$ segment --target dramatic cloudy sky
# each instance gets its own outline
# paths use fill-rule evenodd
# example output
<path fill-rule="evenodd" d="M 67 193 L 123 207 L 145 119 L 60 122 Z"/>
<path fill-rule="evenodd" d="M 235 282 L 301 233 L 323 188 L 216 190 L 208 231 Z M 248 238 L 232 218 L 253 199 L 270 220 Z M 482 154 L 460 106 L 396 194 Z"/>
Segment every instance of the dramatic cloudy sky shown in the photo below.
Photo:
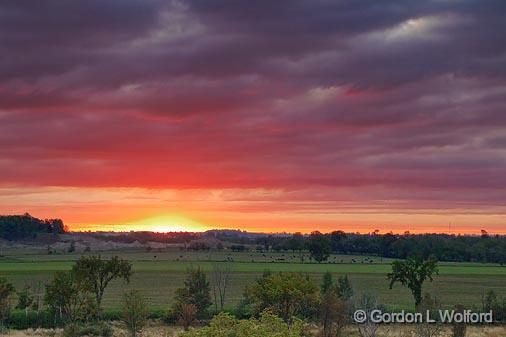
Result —
<path fill-rule="evenodd" d="M 339 228 L 351 231 L 434 231 L 506 233 L 506 0 L 477 0 L 383 0 L 289 0 L 177 1 L 123 0 L 50 1 L 0 0 L 0 214 L 29 212 L 38 217 L 60 217 L 75 229 L 102 228 L 198 229 L 224 227 L 272 231 L 327 231 Z"/>

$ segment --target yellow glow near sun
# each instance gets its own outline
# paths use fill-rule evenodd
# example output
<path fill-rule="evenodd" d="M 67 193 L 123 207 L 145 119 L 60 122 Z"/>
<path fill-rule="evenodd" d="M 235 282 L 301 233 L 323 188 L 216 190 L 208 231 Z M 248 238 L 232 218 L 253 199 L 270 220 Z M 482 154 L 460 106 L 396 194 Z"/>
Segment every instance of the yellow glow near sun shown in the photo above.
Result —
<path fill-rule="evenodd" d="M 201 231 L 207 229 L 204 225 L 196 221 L 184 216 L 180 215 L 170 214 L 172 215 L 161 215 L 135 221 L 127 224 L 130 228 L 136 228 L 136 230 L 147 230 L 157 232 L 186 231 Z"/>

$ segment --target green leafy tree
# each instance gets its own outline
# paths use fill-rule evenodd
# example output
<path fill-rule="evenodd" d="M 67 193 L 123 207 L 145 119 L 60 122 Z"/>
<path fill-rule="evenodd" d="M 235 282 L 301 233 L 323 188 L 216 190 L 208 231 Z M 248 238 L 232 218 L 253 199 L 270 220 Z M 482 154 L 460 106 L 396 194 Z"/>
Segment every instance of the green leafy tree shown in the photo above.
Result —
<path fill-rule="evenodd" d="M 10 301 L 12 296 L 15 292 L 15 287 L 4 278 L 0 278 L 0 323 L 1 327 L 3 327 L 6 319 L 9 317 L 10 313 L 11 305 Z"/>
<path fill-rule="evenodd" d="M 145 326 L 147 322 L 148 314 L 148 310 L 146 302 L 142 295 L 137 290 L 132 290 L 132 291 L 125 293 L 123 299 L 122 315 L 121 318 L 130 333 L 132 337 L 136 337 L 142 330 Z"/>
<path fill-rule="evenodd" d="M 211 293 L 210 284 L 206 277 L 205 273 L 199 268 L 195 269 L 189 269 L 187 272 L 186 278 L 184 282 L 184 287 L 176 289 L 175 296 L 175 305 L 174 309 L 177 313 L 181 312 L 183 304 L 193 304 L 196 308 L 196 317 L 201 318 L 206 317 L 208 313 L 208 309 L 211 304 Z"/>
<path fill-rule="evenodd" d="M 394 261 L 392 264 L 392 272 L 387 275 L 387 276 L 390 281 L 390 289 L 392 289 L 395 283 L 399 282 L 403 285 L 408 287 L 412 293 L 415 301 L 415 306 L 418 307 L 422 300 L 422 290 L 423 284 L 427 279 L 433 282 L 433 276 L 438 274 L 437 260 L 433 257 L 432 257 L 427 260 L 423 260 L 419 257 L 412 257 L 402 261 Z"/>
<path fill-rule="evenodd" d="M 329 238 L 323 234 L 317 231 L 313 231 L 310 236 L 308 243 L 308 248 L 311 256 L 315 261 L 319 262 L 326 261 L 330 255 L 331 251 L 331 246 Z"/>
<path fill-rule="evenodd" d="M 72 268 L 72 272 L 78 282 L 84 286 L 88 290 L 94 294 L 97 318 L 100 318 L 101 304 L 105 290 L 111 281 L 115 279 L 122 279 L 128 283 L 132 274 L 132 267 L 131 263 L 116 256 L 109 260 L 104 260 L 99 256 L 82 256 Z"/>
<path fill-rule="evenodd" d="M 44 301 L 55 318 L 58 318 L 66 323 L 74 322 L 80 320 L 87 320 L 94 314 L 95 310 L 94 303 L 91 295 L 76 278 L 72 272 L 57 272 L 51 282 L 46 285 L 46 291 Z"/>
<path fill-rule="evenodd" d="M 316 312 L 318 299 L 318 289 L 312 280 L 298 273 L 280 273 L 276 274 L 268 274 L 251 285 L 246 288 L 245 293 L 246 300 L 252 307 L 254 315 L 257 315 L 267 309 L 287 321 L 295 316 L 308 317 Z"/>

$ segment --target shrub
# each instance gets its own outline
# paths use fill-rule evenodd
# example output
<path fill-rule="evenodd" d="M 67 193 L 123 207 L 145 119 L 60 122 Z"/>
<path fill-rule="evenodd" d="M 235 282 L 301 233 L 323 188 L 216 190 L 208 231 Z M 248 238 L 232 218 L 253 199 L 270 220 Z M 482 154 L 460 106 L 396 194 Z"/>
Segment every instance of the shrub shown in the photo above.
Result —
<path fill-rule="evenodd" d="M 112 327 L 108 324 L 104 322 L 96 322 L 98 323 L 89 324 L 82 326 L 80 330 L 79 331 L 79 336 L 91 336 L 110 337 L 113 335 L 113 331 Z"/>
<path fill-rule="evenodd" d="M 138 291 L 132 290 L 124 295 L 122 317 L 122 319 L 126 326 L 132 337 L 136 337 L 138 333 L 142 331 L 147 322 L 148 312 L 146 303 L 144 299 Z"/>
<path fill-rule="evenodd" d="M 68 323 L 78 321 L 85 321 L 93 317 L 96 311 L 93 300 L 81 283 L 77 281 L 73 272 L 57 272 L 51 283 L 46 286 L 46 292 L 44 300 L 48 306 L 49 310 L 54 316 L 55 321 L 61 320 Z"/>
<path fill-rule="evenodd" d="M 210 285 L 204 272 L 199 268 L 196 269 L 189 269 L 187 272 L 186 278 L 184 282 L 184 287 L 176 289 L 175 302 L 173 309 L 176 312 L 181 312 L 182 305 L 189 304 L 195 305 L 197 318 L 206 318 L 208 313 L 207 310 L 211 304 Z"/>
<path fill-rule="evenodd" d="M 11 305 L 10 301 L 13 294 L 14 294 L 15 290 L 14 286 L 10 283 L 4 278 L 0 278 L 0 327 L 4 328 L 3 327 L 10 314 Z"/>
<path fill-rule="evenodd" d="M 89 336 L 106 337 L 110 337 L 113 335 L 113 331 L 111 327 L 107 324 L 103 322 L 99 322 L 97 323 L 92 323 L 83 325 L 78 323 L 72 323 L 66 324 L 63 330 L 62 337 L 76 337 Z"/>
<path fill-rule="evenodd" d="M 66 324 L 63 330 L 62 337 L 80 337 L 79 332 L 81 328 L 79 324 L 77 323 L 68 323 L 70 324 Z"/>
<path fill-rule="evenodd" d="M 339 290 L 338 286 L 332 284 L 322 295 L 319 312 L 320 320 L 322 326 L 321 335 L 323 337 L 340 337 L 345 326 L 348 320 L 348 309 L 346 304 L 339 296 Z"/>
<path fill-rule="evenodd" d="M 267 274 L 245 289 L 245 293 L 246 301 L 250 304 L 253 309 L 253 313 L 257 315 L 267 309 L 287 321 L 293 317 L 309 318 L 313 317 L 317 310 L 318 294 L 318 289 L 313 281 L 299 273 L 287 273 Z"/>
<path fill-rule="evenodd" d="M 300 320 L 294 320 L 293 324 L 288 324 L 278 317 L 269 312 L 263 312 L 258 320 L 253 318 L 248 320 L 238 320 L 226 313 L 220 313 L 213 318 L 208 326 L 198 329 L 191 329 L 180 336 L 182 337 L 227 337 L 231 336 L 252 337 L 300 337 L 304 336 L 304 326 Z"/>
<path fill-rule="evenodd" d="M 13 310 L 10 315 L 6 322 L 7 326 L 13 329 L 43 328 L 49 329 L 62 324 L 62 322 L 58 320 L 55 320 L 53 315 L 47 311 L 39 311 L 41 312 L 32 311 L 28 312 L 28 316 L 24 310 Z"/>
<path fill-rule="evenodd" d="M 366 312 L 366 317 L 371 317 L 371 313 L 372 311 L 380 308 L 377 302 L 376 298 L 368 294 L 364 294 L 358 301 L 356 307 Z M 375 323 L 368 319 L 363 323 L 358 324 L 358 330 L 361 337 L 376 337 L 377 333 L 378 325 Z"/>
<path fill-rule="evenodd" d="M 465 323 L 454 323 L 453 326 L 452 330 L 453 334 L 453 337 L 465 337 L 467 328 Z M 459 304 L 454 307 L 455 312 L 463 313 L 465 310 L 464 306 Z"/>
<path fill-rule="evenodd" d="M 179 321 L 180 323 L 183 327 L 185 331 L 189 328 L 195 319 L 196 318 L 197 308 L 194 304 L 182 304 L 180 307 L 179 317 Z"/>
<path fill-rule="evenodd" d="M 425 322 L 414 325 L 416 337 L 437 337 L 443 335 L 443 327 L 440 322 L 432 323 Z M 425 293 L 425 294 L 419 306 L 418 311 L 424 315 L 429 311 L 432 318 L 437 318 L 437 311 L 442 307 L 437 299 L 432 297 L 429 293 Z"/>

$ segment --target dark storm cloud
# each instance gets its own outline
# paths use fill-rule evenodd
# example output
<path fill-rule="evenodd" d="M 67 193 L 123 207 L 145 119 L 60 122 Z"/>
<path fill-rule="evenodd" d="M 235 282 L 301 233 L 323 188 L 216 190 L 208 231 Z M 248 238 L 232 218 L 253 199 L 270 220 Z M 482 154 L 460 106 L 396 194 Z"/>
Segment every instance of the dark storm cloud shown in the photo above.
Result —
<path fill-rule="evenodd" d="M 378 189 L 377 198 L 388 198 L 388 192 L 409 188 L 424 196 L 433 195 L 451 206 L 451 191 L 472 190 L 479 203 L 498 203 L 504 194 L 506 107 L 506 30 L 505 1 L 157 1 L 0 1 L 0 171 L 2 184 L 12 184 L 183 187 L 273 187 L 291 190 L 306 188 L 337 188 L 356 187 Z"/>

